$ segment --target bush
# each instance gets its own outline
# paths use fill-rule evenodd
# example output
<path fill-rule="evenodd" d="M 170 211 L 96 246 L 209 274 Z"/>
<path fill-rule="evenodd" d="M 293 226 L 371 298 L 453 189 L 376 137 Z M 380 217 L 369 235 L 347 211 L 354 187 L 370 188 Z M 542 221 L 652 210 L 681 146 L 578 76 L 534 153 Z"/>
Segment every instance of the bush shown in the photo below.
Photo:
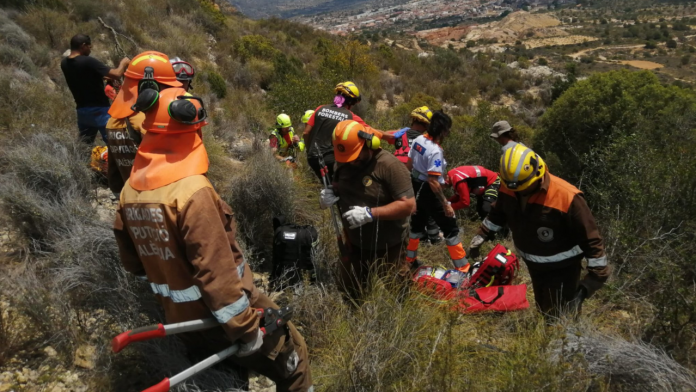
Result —
<path fill-rule="evenodd" d="M 30 48 L 33 41 L 30 35 L 27 34 L 21 27 L 17 25 L 6 16 L 4 12 L 0 12 L 0 36 L 5 42 L 11 46 L 26 52 Z"/>
<path fill-rule="evenodd" d="M 547 59 L 542 57 L 537 60 L 538 65 L 541 66 L 548 66 L 548 61 Z"/>
<path fill-rule="evenodd" d="M 214 71 L 208 71 L 206 74 L 208 83 L 212 92 L 220 99 L 226 98 L 227 93 L 227 87 L 225 81 L 221 75 Z"/>
<path fill-rule="evenodd" d="M 677 42 L 675 40 L 671 39 L 666 42 L 666 47 L 670 49 L 676 49 L 677 47 Z"/>
<path fill-rule="evenodd" d="M 644 47 L 646 49 L 656 49 L 657 47 L 657 43 L 654 41 L 647 41 Z"/>
<path fill-rule="evenodd" d="M 30 57 L 25 54 L 21 49 L 2 43 L 4 44 L 0 44 L 0 61 L 3 65 L 7 65 L 16 67 L 23 70 L 28 73 L 35 73 L 35 66 L 33 62 Z"/>

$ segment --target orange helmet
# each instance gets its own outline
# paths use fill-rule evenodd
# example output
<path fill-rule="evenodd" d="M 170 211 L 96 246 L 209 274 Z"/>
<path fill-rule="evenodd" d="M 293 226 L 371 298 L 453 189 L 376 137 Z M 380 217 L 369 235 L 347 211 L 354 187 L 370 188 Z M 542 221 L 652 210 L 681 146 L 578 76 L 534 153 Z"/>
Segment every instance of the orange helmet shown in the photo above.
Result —
<path fill-rule="evenodd" d="M 207 114 L 202 100 L 189 94 L 182 88 L 169 88 L 161 91 L 155 98 L 154 103 L 144 111 L 146 116 L 141 127 L 148 132 L 170 134 L 186 133 L 198 131 L 206 124 Z M 148 95 L 143 93 L 143 98 Z"/>
<path fill-rule="evenodd" d="M 353 120 L 345 120 L 338 123 L 333 133 L 332 138 L 334 149 L 335 158 L 337 162 L 344 163 L 354 161 L 359 155 L 362 149 L 363 145 L 367 144 L 369 148 L 376 150 L 380 148 L 380 139 L 372 133 L 366 132 L 365 127 L 359 123 Z"/>
<path fill-rule="evenodd" d="M 109 110 L 109 114 L 113 117 L 119 119 L 128 117 L 133 114 L 132 106 L 136 101 L 138 94 L 138 89 L 140 82 L 145 77 L 145 68 L 149 67 L 153 69 L 153 77 L 156 82 L 172 87 L 182 87 L 181 82 L 177 81 L 175 73 L 167 55 L 154 51 L 146 51 L 136 56 L 130 63 L 124 75 L 125 77 L 124 82 L 119 93 L 114 100 Z"/>

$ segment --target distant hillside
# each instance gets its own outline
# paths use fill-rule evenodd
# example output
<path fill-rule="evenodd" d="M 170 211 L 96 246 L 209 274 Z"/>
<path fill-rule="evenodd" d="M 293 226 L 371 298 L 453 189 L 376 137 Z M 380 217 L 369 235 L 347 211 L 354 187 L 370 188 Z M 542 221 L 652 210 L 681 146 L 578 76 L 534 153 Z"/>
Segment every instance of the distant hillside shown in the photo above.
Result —
<path fill-rule="evenodd" d="M 246 15 L 252 18 L 261 18 L 273 16 L 278 16 L 284 18 L 289 18 L 304 15 L 311 15 L 330 12 L 347 10 L 362 6 L 376 8 L 406 3 L 410 0 L 230 0 L 231 3 Z"/>

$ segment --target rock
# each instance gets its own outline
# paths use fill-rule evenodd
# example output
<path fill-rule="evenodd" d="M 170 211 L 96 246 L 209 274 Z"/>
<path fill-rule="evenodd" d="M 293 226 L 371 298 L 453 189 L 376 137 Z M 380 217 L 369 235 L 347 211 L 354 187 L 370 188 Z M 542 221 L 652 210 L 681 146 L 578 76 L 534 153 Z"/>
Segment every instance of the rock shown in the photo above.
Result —
<path fill-rule="evenodd" d="M 96 347 L 91 345 L 82 345 L 76 350 L 75 355 L 74 365 L 82 368 L 89 369 L 94 369 L 96 360 Z"/>
<path fill-rule="evenodd" d="M 64 57 L 68 57 L 70 55 L 71 51 L 72 50 L 68 49 L 61 55 Z"/>
<path fill-rule="evenodd" d="M 48 346 L 42 350 L 49 358 L 55 358 L 57 355 L 57 351 L 53 348 L 50 346 Z"/>
<path fill-rule="evenodd" d="M 13 384 L 11 383 L 6 383 L 0 382 L 0 392 L 12 392 L 13 390 Z"/>

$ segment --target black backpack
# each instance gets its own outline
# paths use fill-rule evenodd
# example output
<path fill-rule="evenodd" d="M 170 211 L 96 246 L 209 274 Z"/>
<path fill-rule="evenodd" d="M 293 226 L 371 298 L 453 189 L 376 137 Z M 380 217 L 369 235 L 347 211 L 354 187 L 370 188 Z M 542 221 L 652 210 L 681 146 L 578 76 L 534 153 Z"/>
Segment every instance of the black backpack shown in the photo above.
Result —
<path fill-rule="evenodd" d="M 274 232 L 273 253 L 273 263 L 271 277 L 271 281 L 276 289 L 282 288 L 290 285 L 294 285 L 302 281 L 302 276 L 303 272 L 308 272 L 311 283 L 316 279 L 312 257 L 314 249 L 318 242 L 318 232 L 312 225 L 298 225 L 285 222 L 285 217 L 282 215 L 273 219 Z"/>

